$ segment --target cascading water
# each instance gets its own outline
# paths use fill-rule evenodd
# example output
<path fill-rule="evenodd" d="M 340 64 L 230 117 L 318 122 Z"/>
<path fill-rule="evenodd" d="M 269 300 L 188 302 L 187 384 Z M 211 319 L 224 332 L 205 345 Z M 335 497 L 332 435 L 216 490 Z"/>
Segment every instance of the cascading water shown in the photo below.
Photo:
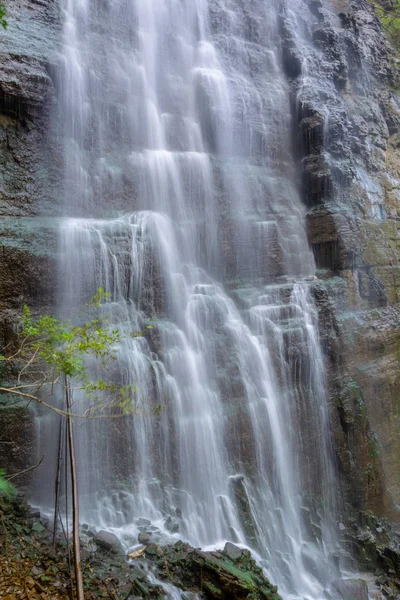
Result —
<path fill-rule="evenodd" d="M 111 295 L 106 310 L 124 336 L 118 352 L 118 382 L 131 385 L 138 413 L 122 422 L 84 423 L 78 434 L 82 518 L 115 530 L 124 538 L 137 531 L 135 520 L 145 517 L 160 526 L 171 513 L 180 518 L 180 536 L 197 545 L 217 545 L 228 539 L 252 547 L 285 598 L 320 598 L 335 575 L 329 557 L 335 542 L 329 517 L 334 502 L 323 366 L 317 331 L 317 316 L 310 289 L 314 266 L 303 225 L 303 215 L 291 147 L 289 91 L 280 61 L 279 12 L 286 12 L 292 19 L 304 9 L 302 2 L 214 0 L 65 0 L 62 107 L 65 130 L 65 218 L 61 230 L 61 293 L 64 307 L 78 308 L 101 286 Z M 133 339 L 128 332 L 145 329 L 146 335 Z"/>

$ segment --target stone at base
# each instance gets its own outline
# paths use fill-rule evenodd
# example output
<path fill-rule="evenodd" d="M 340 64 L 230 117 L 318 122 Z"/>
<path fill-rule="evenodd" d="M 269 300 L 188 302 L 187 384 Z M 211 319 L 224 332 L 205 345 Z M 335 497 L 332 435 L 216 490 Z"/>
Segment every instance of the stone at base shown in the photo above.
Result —
<path fill-rule="evenodd" d="M 339 592 L 344 600 L 368 600 L 368 586 L 366 582 L 362 579 L 348 579 L 344 580 L 338 580 L 333 583 L 333 587 Z"/>
<path fill-rule="evenodd" d="M 121 544 L 117 537 L 113 534 L 109 532 L 104 531 L 100 531 L 96 533 L 94 538 L 94 542 L 101 548 L 113 554 L 123 554 L 123 549 Z"/>

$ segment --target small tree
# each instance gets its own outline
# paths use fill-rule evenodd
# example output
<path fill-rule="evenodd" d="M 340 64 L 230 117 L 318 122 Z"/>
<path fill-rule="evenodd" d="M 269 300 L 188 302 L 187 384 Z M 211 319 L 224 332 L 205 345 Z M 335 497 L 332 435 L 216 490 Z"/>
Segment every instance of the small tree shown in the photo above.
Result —
<path fill-rule="evenodd" d="M 116 347 L 121 338 L 118 330 L 109 327 L 107 318 L 95 318 L 78 325 L 70 320 L 62 321 L 47 315 L 35 318 L 26 305 L 20 320 L 20 329 L 14 351 L 0 356 L 0 360 L 6 368 L 9 377 L 15 381 L 6 386 L 0 386 L 0 391 L 21 398 L 36 402 L 56 412 L 66 419 L 68 438 L 73 520 L 73 544 L 76 590 L 78 600 L 84 600 L 79 532 L 79 509 L 77 475 L 73 423 L 76 418 L 93 418 L 126 415 L 134 410 L 134 389 L 131 385 L 119 389 L 115 384 L 101 380 L 94 380 L 89 377 L 87 366 L 88 359 L 93 359 L 103 367 L 107 367 L 109 362 L 116 359 Z M 73 406 L 72 397 L 74 390 L 78 390 L 91 400 L 91 405 L 82 413 L 76 412 Z M 107 294 L 100 288 L 86 309 L 92 311 L 98 309 Z M 63 405 L 56 405 L 57 390 L 61 390 Z M 6 485 L 0 473 L 0 487 Z M 142 332 L 131 334 L 137 338 Z M 77 317 L 82 321 L 83 315 Z"/>

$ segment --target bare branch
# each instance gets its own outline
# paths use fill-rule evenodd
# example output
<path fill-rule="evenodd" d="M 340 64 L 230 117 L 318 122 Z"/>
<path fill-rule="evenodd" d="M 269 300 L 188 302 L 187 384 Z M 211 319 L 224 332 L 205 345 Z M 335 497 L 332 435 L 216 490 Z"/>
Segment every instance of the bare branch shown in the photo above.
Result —
<path fill-rule="evenodd" d="M 28 361 L 22 368 L 18 375 L 18 383 L 20 383 L 22 374 L 24 373 L 35 360 L 38 354 L 39 350 L 38 348 L 37 348 L 32 355 Z"/>
<path fill-rule="evenodd" d="M 64 416 L 68 416 L 68 413 L 49 404 L 44 400 L 35 395 L 20 391 L 14 388 L 8 388 L 0 387 L 0 392 L 2 392 L 10 394 L 15 395 L 35 401 L 56 412 Z M 69 415 L 75 418 L 81 418 L 81 415 Z"/>
<path fill-rule="evenodd" d="M 132 415 L 141 413 L 137 409 L 133 409 L 130 411 L 121 413 L 97 415 L 90 415 L 90 408 L 86 410 L 84 414 L 77 414 L 62 410 L 48 403 L 44 400 L 32 394 L 22 392 L 14 388 L 8 388 L 0 387 L 0 392 L 16 395 L 36 402 L 52 410 L 58 414 L 65 417 L 70 417 L 74 419 L 96 420 L 101 419 L 116 419 L 125 418 Z M 50 393 L 45 398 L 51 397 L 54 394 Z"/>
<path fill-rule="evenodd" d="M 34 470 L 39 467 L 42 463 L 45 457 L 45 455 L 43 455 L 38 464 L 22 471 L 11 476 L 6 477 L 7 480 L 10 481 L 18 477 Z"/>

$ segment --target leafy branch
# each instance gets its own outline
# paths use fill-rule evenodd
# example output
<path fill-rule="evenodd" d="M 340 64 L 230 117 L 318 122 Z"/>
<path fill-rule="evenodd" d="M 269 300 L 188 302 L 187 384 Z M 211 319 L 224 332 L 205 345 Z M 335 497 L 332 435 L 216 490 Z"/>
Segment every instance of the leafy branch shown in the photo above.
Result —
<path fill-rule="evenodd" d="M 15 378 L 13 383 L 0 386 L 0 392 L 7 393 L 29 402 L 34 401 L 64 416 L 70 416 L 74 418 L 97 418 L 122 417 L 137 411 L 136 401 L 138 393 L 136 386 L 132 385 L 121 387 L 103 379 L 93 380 L 89 375 L 87 367 L 88 363 L 96 365 L 106 372 L 111 361 L 115 361 L 117 348 L 121 340 L 120 330 L 110 327 L 106 318 L 96 318 L 88 320 L 80 325 L 74 324 L 71 320 L 63 321 L 48 315 L 35 318 L 26 305 L 20 318 L 20 327 L 16 344 L 16 350 L 0 357 L 0 364 L 7 368 L 9 379 Z M 56 397 L 56 389 L 61 388 L 65 391 L 65 378 L 68 378 L 68 386 L 71 392 L 79 391 L 91 402 L 89 407 L 81 414 L 61 408 L 50 401 Z M 107 299 L 107 294 L 100 288 L 86 308 L 91 311 L 101 308 L 101 302 Z M 132 337 L 142 336 L 142 332 L 131 333 Z"/>

